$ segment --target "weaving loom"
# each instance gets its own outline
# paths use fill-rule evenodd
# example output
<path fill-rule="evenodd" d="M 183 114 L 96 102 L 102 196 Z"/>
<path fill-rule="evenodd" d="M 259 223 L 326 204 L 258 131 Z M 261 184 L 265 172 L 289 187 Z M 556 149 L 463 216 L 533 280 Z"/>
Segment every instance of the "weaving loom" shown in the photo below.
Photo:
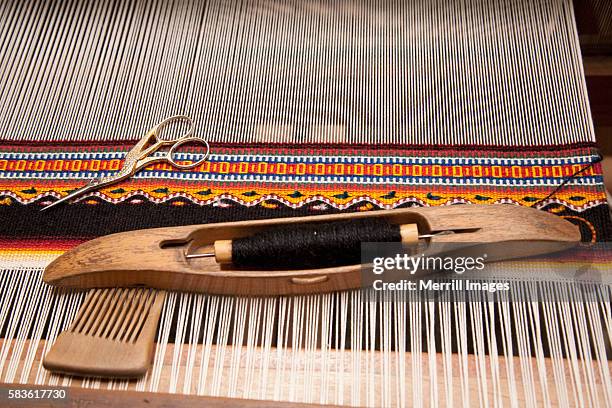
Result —
<path fill-rule="evenodd" d="M 531 206 L 566 218 L 580 227 L 584 241 L 608 241 L 611 227 L 596 146 L 571 0 L 353 1 L 99 1 L 57 1 L 4 2 L 0 3 L 0 383 L 99 389 L 118 394 L 126 390 L 178 394 L 172 403 L 179 404 L 183 394 L 263 400 L 364 406 L 427 405 L 612 406 L 609 358 L 612 333 L 609 272 L 598 282 L 541 281 L 537 264 L 517 263 L 523 274 L 512 283 L 517 291 L 542 291 L 542 304 L 487 300 L 484 295 L 460 301 L 449 296 L 436 300 L 395 298 L 381 303 L 366 302 L 364 290 L 308 296 L 252 298 L 172 292 L 166 297 L 159 326 L 153 366 L 142 380 L 130 381 L 72 377 L 48 373 L 40 362 L 56 338 L 72 321 L 87 292 L 52 289 L 41 281 L 42 271 L 53 259 L 80 243 L 106 234 L 143 228 L 423 206 L 486 204 Z M 131 178 L 44 213 L 39 209 L 97 176 L 117 172 L 127 151 L 153 124 L 178 113 L 194 118 L 198 135 L 209 141 L 212 153 L 204 164 L 185 172 L 157 163 Z M 198 161 L 200 151 L 190 147 L 177 154 L 178 160 Z M 571 301 L 548 301 L 546 295 L 556 291 L 566 292 Z"/>

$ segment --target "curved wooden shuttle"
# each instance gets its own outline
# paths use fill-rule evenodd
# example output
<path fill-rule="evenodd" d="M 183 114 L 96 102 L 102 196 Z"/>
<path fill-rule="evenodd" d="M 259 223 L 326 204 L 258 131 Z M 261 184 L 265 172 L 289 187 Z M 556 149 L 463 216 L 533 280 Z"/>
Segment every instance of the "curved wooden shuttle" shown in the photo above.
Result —
<path fill-rule="evenodd" d="M 160 289 L 234 295 L 277 295 L 319 293 L 363 287 L 361 265 L 305 270 L 243 270 L 217 263 L 214 258 L 185 259 L 185 253 L 209 252 L 215 241 L 239 238 L 277 225 L 322 222 L 370 217 L 383 217 L 393 224 L 417 224 L 420 235 L 452 230 L 453 234 L 433 236 L 424 241 L 423 254 L 443 253 L 446 244 L 461 245 L 467 250 L 487 253 L 489 261 L 537 255 L 558 251 L 574 246 L 580 241 L 580 232 L 576 226 L 557 216 L 530 208 L 506 205 L 457 205 L 441 207 L 403 209 L 362 213 L 317 216 L 184 226 L 133 231 L 109 235 L 87 242 L 59 257 L 46 268 L 43 278 L 49 284 L 63 287 L 88 288 L 146 286 Z"/>

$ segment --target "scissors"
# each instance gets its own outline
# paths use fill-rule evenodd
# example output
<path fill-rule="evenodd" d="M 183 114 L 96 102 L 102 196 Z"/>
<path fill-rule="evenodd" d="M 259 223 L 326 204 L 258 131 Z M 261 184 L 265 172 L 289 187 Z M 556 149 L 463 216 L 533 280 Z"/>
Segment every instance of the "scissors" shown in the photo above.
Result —
<path fill-rule="evenodd" d="M 139 170 L 157 162 L 167 162 L 174 167 L 181 169 L 191 169 L 201 164 L 208 158 L 210 151 L 210 147 L 207 141 L 199 137 L 193 136 L 194 128 L 193 122 L 189 117 L 181 115 L 176 115 L 165 119 L 150 130 L 128 153 L 125 158 L 124 164 L 122 169 L 113 175 L 98 177 L 91 180 L 85 185 L 62 198 L 42 208 L 41 211 L 48 209 L 58 204 L 71 199 L 108 185 L 114 184 L 127 178 L 134 175 Z M 206 153 L 202 159 L 194 163 L 188 164 L 180 164 L 173 160 L 172 156 L 175 150 L 180 146 L 190 142 L 196 142 L 206 145 Z M 183 135 L 177 139 L 171 140 L 162 140 L 159 136 L 160 132 L 170 124 L 179 121 L 187 122 L 189 125 L 189 130 Z M 152 153 L 165 146 L 171 146 L 164 156 L 148 156 Z"/>

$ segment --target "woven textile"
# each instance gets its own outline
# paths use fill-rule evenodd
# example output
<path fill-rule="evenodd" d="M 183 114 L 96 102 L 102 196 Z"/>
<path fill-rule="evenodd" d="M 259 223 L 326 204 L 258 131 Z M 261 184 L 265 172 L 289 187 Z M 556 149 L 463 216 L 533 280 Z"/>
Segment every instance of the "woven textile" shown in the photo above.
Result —
<path fill-rule="evenodd" d="M 42 206 L 82 185 L 95 175 L 111 174 L 121 168 L 128 145 L 52 145 L 44 144 L 3 146 L 0 150 L 0 210 L 4 220 L 4 245 L 13 245 L 13 239 L 58 238 L 63 242 L 77 237 L 82 239 L 130 229 L 268 217 L 321 214 L 340 211 L 363 211 L 401 207 L 464 204 L 510 204 L 531 206 L 563 216 L 568 216 L 583 228 L 585 240 L 607 240 L 609 226 L 600 164 L 590 167 L 550 197 L 546 198 L 560 183 L 597 159 L 591 145 L 526 149 L 457 147 L 361 146 L 213 145 L 213 153 L 206 163 L 190 171 L 179 171 L 165 164 L 154 165 L 125 182 L 102 189 L 77 202 L 46 212 L 38 212 Z M 187 162 L 200 158 L 197 151 L 185 151 L 176 158 Z"/>

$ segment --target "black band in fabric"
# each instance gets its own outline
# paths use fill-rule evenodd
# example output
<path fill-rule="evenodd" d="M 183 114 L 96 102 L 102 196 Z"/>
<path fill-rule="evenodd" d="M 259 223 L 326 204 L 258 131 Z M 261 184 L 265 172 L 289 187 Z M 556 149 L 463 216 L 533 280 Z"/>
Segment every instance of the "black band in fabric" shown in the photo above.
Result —
<path fill-rule="evenodd" d="M 27 205 L 16 203 L 10 205 L 0 206 L 0 237 L 20 239 L 43 237 L 67 239 L 72 238 L 90 238 L 125 231 L 150 228 L 274 218 L 320 215 L 360 211 L 365 203 L 357 203 L 343 210 L 337 209 L 322 202 L 316 201 L 296 208 L 292 208 L 281 204 L 273 208 L 261 205 L 247 206 L 234 203 L 228 206 L 218 205 L 201 206 L 182 201 L 179 206 L 174 202 L 158 204 L 145 200 L 138 204 L 132 204 L 127 202 L 116 204 L 101 200 L 97 205 L 74 203 L 63 205 L 41 212 L 42 206 L 35 203 Z M 566 217 L 571 222 L 579 226 L 582 232 L 583 241 L 606 241 L 610 239 L 611 225 L 608 206 L 603 204 L 578 212 L 567 207 L 551 204 L 541 210 L 552 210 L 557 215 Z M 405 203 L 397 208 L 413 207 L 415 203 Z"/>

